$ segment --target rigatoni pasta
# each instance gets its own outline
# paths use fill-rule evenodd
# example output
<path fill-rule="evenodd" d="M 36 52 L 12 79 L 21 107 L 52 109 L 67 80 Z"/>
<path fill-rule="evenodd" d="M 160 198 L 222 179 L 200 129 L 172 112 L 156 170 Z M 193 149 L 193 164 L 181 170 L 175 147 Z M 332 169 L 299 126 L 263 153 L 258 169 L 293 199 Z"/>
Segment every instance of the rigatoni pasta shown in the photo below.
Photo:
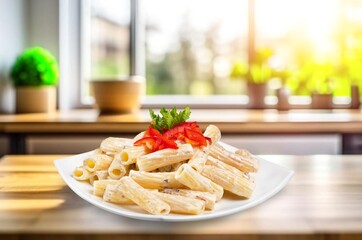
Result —
<path fill-rule="evenodd" d="M 162 215 L 171 213 L 182 214 L 201 214 L 206 211 L 212 211 L 215 207 L 216 202 L 222 199 L 224 190 L 245 198 L 250 198 L 255 188 L 255 178 L 249 173 L 258 171 L 258 161 L 256 157 L 246 150 L 240 149 L 235 152 L 228 151 L 218 143 L 221 137 L 220 131 L 215 125 L 211 125 L 206 128 L 204 135 L 208 139 L 203 146 L 192 145 L 194 140 L 178 138 L 175 145 L 170 144 L 170 148 L 164 146 L 153 152 L 141 145 L 134 146 L 133 143 L 140 140 L 148 140 L 156 144 L 162 144 L 153 139 L 149 132 L 142 132 L 133 139 L 117 138 L 108 138 L 103 140 L 99 148 L 83 161 L 83 165 L 74 169 L 73 176 L 76 180 L 88 182 L 93 185 L 93 194 L 112 204 L 127 205 L 137 205 L 149 213 Z M 191 129 L 187 136 L 199 137 L 198 133 Z M 195 127 L 195 122 L 189 125 Z M 181 131 L 177 129 L 176 133 Z"/>
<path fill-rule="evenodd" d="M 170 165 L 189 159 L 193 156 L 193 149 L 191 145 L 189 144 L 183 144 L 177 149 L 165 149 L 155 152 L 141 156 L 137 159 L 137 165 L 140 171 L 151 171 L 156 169 L 162 167 Z"/>
<path fill-rule="evenodd" d="M 143 209 L 150 213 L 160 215 L 168 214 L 171 210 L 170 206 L 160 199 L 153 193 L 145 189 L 138 184 L 131 178 L 131 177 L 127 176 L 122 178 L 117 186 L 117 190 L 119 190 L 125 197 L 129 199 L 135 203 Z"/>
<path fill-rule="evenodd" d="M 176 180 L 177 180 L 186 186 L 193 190 L 202 191 L 208 192 L 216 195 L 217 201 L 221 199 L 223 195 L 223 188 L 209 179 L 203 176 L 192 168 L 189 164 L 184 164 L 176 171 L 175 176 Z"/>
<path fill-rule="evenodd" d="M 136 171 L 132 170 L 129 172 L 129 176 L 144 188 L 153 189 L 155 189 L 176 188 L 174 189 L 182 188 L 183 186 L 180 182 L 175 179 L 175 172 L 154 172 Z"/>

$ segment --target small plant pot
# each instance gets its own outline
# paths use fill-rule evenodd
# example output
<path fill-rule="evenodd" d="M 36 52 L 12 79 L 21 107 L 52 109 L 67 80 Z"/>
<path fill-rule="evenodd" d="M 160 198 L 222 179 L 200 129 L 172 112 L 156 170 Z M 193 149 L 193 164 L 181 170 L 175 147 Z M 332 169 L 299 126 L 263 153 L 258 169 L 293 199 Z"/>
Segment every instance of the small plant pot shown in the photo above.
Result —
<path fill-rule="evenodd" d="M 351 109 L 359 109 L 360 107 L 361 101 L 360 103 L 360 98 L 359 87 L 356 85 L 352 85 L 351 88 Z"/>
<path fill-rule="evenodd" d="M 137 76 L 132 76 L 126 79 L 108 79 L 96 80 L 90 81 L 93 89 L 96 107 L 100 110 L 101 113 L 130 113 L 135 112 L 139 110 L 141 105 L 141 101 L 145 91 L 145 81 L 143 77 Z"/>
<path fill-rule="evenodd" d="M 282 87 L 278 89 L 277 90 L 276 94 L 278 99 L 277 108 L 278 110 L 283 111 L 289 110 L 290 106 L 289 102 L 289 98 L 290 94 L 287 88 L 283 87 Z"/>
<path fill-rule="evenodd" d="M 30 87 L 16 87 L 16 113 L 48 113 L 55 112 L 56 108 L 56 87 L 52 86 Z"/>
<path fill-rule="evenodd" d="M 264 99 L 267 93 L 267 84 L 264 83 L 262 84 L 249 83 L 247 84 L 247 88 L 249 99 L 249 105 L 248 103 L 249 108 L 256 109 L 262 109 L 266 107 Z"/>
<path fill-rule="evenodd" d="M 311 108 L 314 109 L 333 109 L 334 105 L 333 104 L 333 95 L 331 94 L 319 94 L 313 93 L 312 95 L 312 99 Z"/>

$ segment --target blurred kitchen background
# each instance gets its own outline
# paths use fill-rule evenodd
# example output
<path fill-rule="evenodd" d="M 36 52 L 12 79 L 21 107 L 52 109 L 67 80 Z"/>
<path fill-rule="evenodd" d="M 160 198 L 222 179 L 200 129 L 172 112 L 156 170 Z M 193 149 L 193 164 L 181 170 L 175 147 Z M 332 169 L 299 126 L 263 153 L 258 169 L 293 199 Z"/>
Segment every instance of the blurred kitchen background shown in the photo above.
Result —
<path fill-rule="evenodd" d="M 247 108 L 251 98 L 247 83 L 266 84 L 265 105 L 256 108 L 269 109 L 278 109 L 277 89 L 286 89 L 288 109 L 310 108 L 311 96 L 316 93 L 333 95 L 333 109 L 349 109 L 352 100 L 351 85 L 362 91 L 362 0 L 300 0 L 296 1 L 280 0 L 171 0 L 0 0 L 0 111 L 6 114 L 15 112 L 14 91 L 9 75 L 16 58 L 26 49 L 35 46 L 40 46 L 48 50 L 59 62 L 59 84 L 57 90 L 57 109 L 61 111 L 84 108 L 93 108 L 94 98 L 89 82 L 94 79 L 115 78 L 119 76 L 140 75 L 146 77 L 146 96 L 143 102 L 143 109 L 152 106 L 193 104 L 198 108 Z M 321 135 L 318 141 L 324 144 L 331 143 L 332 148 L 327 148 L 323 151 L 311 151 L 311 153 L 342 153 L 341 136 L 330 130 L 331 135 Z M 296 145 L 310 141 L 309 136 L 299 136 Z M 279 138 L 265 136 L 266 142 Z M 282 142 L 293 142 L 280 135 Z M 309 153 L 306 147 L 301 153 Z"/>

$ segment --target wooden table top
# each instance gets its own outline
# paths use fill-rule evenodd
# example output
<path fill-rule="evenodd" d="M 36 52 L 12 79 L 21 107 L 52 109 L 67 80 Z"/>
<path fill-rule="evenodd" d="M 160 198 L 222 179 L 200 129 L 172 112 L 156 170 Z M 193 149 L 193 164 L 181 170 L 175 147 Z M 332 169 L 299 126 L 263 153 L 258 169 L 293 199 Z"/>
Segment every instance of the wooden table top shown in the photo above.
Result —
<path fill-rule="evenodd" d="M 191 120 L 199 122 L 203 129 L 210 124 L 217 124 L 223 133 L 362 133 L 362 110 L 293 110 L 285 112 L 280 112 L 272 109 L 266 110 L 224 109 L 210 109 L 206 110 L 196 109 L 192 111 Z M 144 130 L 148 125 L 150 121 L 148 110 L 141 110 L 135 114 L 105 115 L 99 115 L 98 110 L 73 110 L 71 111 L 64 111 L 51 114 L 26 114 L 0 115 L 0 133 L 106 133 L 135 133 Z"/>
<path fill-rule="evenodd" d="M 70 190 L 61 179 L 53 165 L 53 160 L 65 156 L 53 155 L 47 155 L 41 156 L 29 155 L 27 156 L 5 156 L 0 161 L 0 239 L 19 239 L 15 236 L 29 236 L 23 239 L 45 239 L 46 235 L 53 239 L 62 239 L 66 236 L 70 239 L 81 239 L 80 235 L 89 237 L 84 239 L 114 239 L 118 236 L 128 237 L 133 235 L 133 239 L 142 239 L 145 235 L 152 234 L 146 239 L 178 239 L 175 235 L 186 236 L 190 239 L 220 239 L 221 234 L 227 239 L 241 239 L 253 236 L 253 239 L 283 239 L 293 236 L 299 239 L 338 239 L 327 237 L 335 236 L 345 239 L 362 239 L 362 156 L 261 156 L 271 161 L 295 170 L 295 175 L 288 185 L 278 194 L 264 203 L 251 209 L 229 216 L 211 220 L 197 222 L 175 223 L 151 222 L 130 219 L 107 212 L 92 205 L 83 200 Z"/>

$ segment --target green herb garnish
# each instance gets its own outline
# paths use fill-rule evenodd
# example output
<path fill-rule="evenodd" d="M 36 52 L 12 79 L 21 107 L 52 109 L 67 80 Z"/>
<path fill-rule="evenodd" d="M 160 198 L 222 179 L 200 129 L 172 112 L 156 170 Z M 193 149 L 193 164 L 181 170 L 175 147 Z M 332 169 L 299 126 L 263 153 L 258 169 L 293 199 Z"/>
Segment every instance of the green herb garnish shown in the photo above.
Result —
<path fill-rule="evenodd" d="M 179 124 L 184 122 L 188 119 L 189 119 L 191 112 L 189 106 L 186 106 L 184 110 L 179 112 L 178 112 L 176 107 L 175 107 L 171 110 L 167 110 L 164 108 L 161 109 L 160 112 L 162 116 L 158 115 L 156 115 L 152 109 L 149 109 L 150 115 L 152 120 L 151 122 L 151 126 L 161 132 L 170 129 Z"/>

